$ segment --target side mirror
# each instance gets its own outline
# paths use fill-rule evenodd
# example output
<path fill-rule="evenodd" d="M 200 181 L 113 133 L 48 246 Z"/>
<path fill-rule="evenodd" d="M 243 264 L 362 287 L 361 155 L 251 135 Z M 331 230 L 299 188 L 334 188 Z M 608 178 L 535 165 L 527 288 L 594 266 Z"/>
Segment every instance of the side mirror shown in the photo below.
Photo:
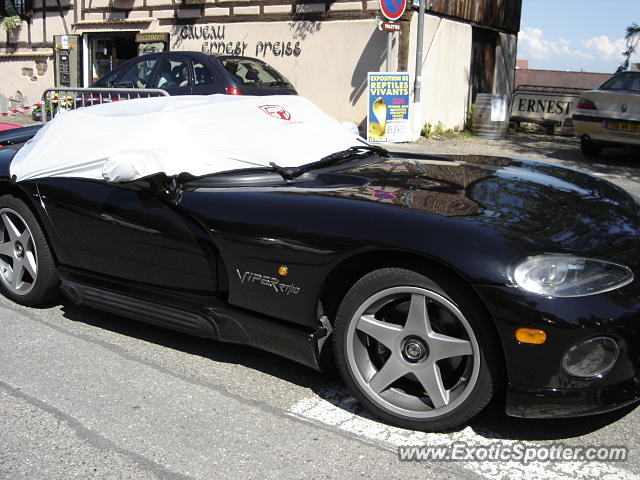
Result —
<path fill-rule="evenodd" d="M 102 176 L 106 182 L 123 184 L 128 188 L 136 190 L 146 190 L 153 195 L 158 195 L 175 204 L 179 203 L 181 196 L 181 186 L 176 176 L 167 177 L 165 173 L 160 171 L 154 157 L 142 152 L 125 152 L 113 155 L 105 160 L 102 170 Z"/>

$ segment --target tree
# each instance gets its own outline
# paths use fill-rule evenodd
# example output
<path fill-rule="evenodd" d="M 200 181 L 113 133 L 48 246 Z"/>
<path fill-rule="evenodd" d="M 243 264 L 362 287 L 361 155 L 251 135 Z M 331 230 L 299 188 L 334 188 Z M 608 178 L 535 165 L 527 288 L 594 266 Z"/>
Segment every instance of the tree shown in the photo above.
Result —
<path fill-rule="evenodd" d="M 619 66 L 616 72 L 620 72 L 628 70 L 630 63 L 630 59 L 632 55 L 636 50 L 640 41 L 640 26 L 635 22 L 626 29 L 625 41 L 626 39 L 626 50 L 622 53 L 625 58 L 624 62 Z"/>

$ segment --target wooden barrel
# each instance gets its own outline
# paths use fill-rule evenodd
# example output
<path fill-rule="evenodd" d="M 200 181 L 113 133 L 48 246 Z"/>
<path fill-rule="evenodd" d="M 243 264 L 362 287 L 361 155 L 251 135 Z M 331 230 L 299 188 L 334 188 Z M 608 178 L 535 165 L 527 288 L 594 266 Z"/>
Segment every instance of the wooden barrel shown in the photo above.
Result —
<path fill-rule="evenodd" d="M 506 138 L 509 121 L 509 96 L 505 94 L 498 94 L 478 93 L 476 99 L 475 108 L 472 117 L 473 127 L 473 132 L 481 137 L 494 140 Z"/>

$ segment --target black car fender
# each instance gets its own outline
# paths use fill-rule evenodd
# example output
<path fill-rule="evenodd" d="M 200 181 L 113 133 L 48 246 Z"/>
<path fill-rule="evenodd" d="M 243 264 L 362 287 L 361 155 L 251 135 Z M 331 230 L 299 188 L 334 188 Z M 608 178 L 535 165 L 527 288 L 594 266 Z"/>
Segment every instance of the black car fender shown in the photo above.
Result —
<path fill-rule="evenodd" d="M 338 294 L 364 274 L 362 267 L 373 269 L 394 264 L 401 260 L 406 264 L 439 264 L 467 283 L 503 284 L 507 282 L 506 259 L 513 255 L 511 248 L 497 242 L 495 236 L 484 240 L 481 226 L 474 238 L 461 232 L 470 229 L 458 221 L 414 212 L 397 207 L 318 196 L 309 197 L 309 192 L 297 194 L 293 186 L 290 191 L 231 190 L 217 189 L 185 191 L 180 206 L 191 213 L 207 230 L 221 257 L 228 286 L 228 302 L 232 305 L 309 327 L 317 324 L 318 306 L 324 293 Z M 470 246 L 479 243 L 485 243 L 485 255 L 479 257 Z M 376 222 L 371 219 L 372 209 L 376 209 Z"/>

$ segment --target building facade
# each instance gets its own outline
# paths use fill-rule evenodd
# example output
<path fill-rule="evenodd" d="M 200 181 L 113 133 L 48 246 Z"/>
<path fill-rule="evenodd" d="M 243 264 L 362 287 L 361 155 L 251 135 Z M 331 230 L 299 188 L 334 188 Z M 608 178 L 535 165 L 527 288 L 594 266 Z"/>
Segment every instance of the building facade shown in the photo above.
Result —
<path fill-rule="evenodd" d="M 122 62 L 139 54 L 168 50 L 194 50 L 217 54 L 237 54 L 260 58 L 273 65 L 291 81 L 300 93 L 340 120 L 363 124 L 367 111 L 367 72 L 385 71 L 387 55 L 391 55 L 391 70 L 415 73 L 418 17 L 417 6 L 409 5 L 399 21 L 400 33 L 394 33 L 391 51 L 387 52 L 387 33 L 377 28 L 382 14 L 376 0 L 340 1 L 294 0 L 5 0 L 0 46 L 0 113 L 20 101 L 25 105 L 37 102 L 45 89 L 54 86 L 86 86 Z M 461 127 L 476 93 L 509 93 L 513 87 L 517 36 L 520 20 L 521 0 L 427 0 L 422 65 L 422 99 L 415 124 L 442 122 L 448 128 Z"/>

